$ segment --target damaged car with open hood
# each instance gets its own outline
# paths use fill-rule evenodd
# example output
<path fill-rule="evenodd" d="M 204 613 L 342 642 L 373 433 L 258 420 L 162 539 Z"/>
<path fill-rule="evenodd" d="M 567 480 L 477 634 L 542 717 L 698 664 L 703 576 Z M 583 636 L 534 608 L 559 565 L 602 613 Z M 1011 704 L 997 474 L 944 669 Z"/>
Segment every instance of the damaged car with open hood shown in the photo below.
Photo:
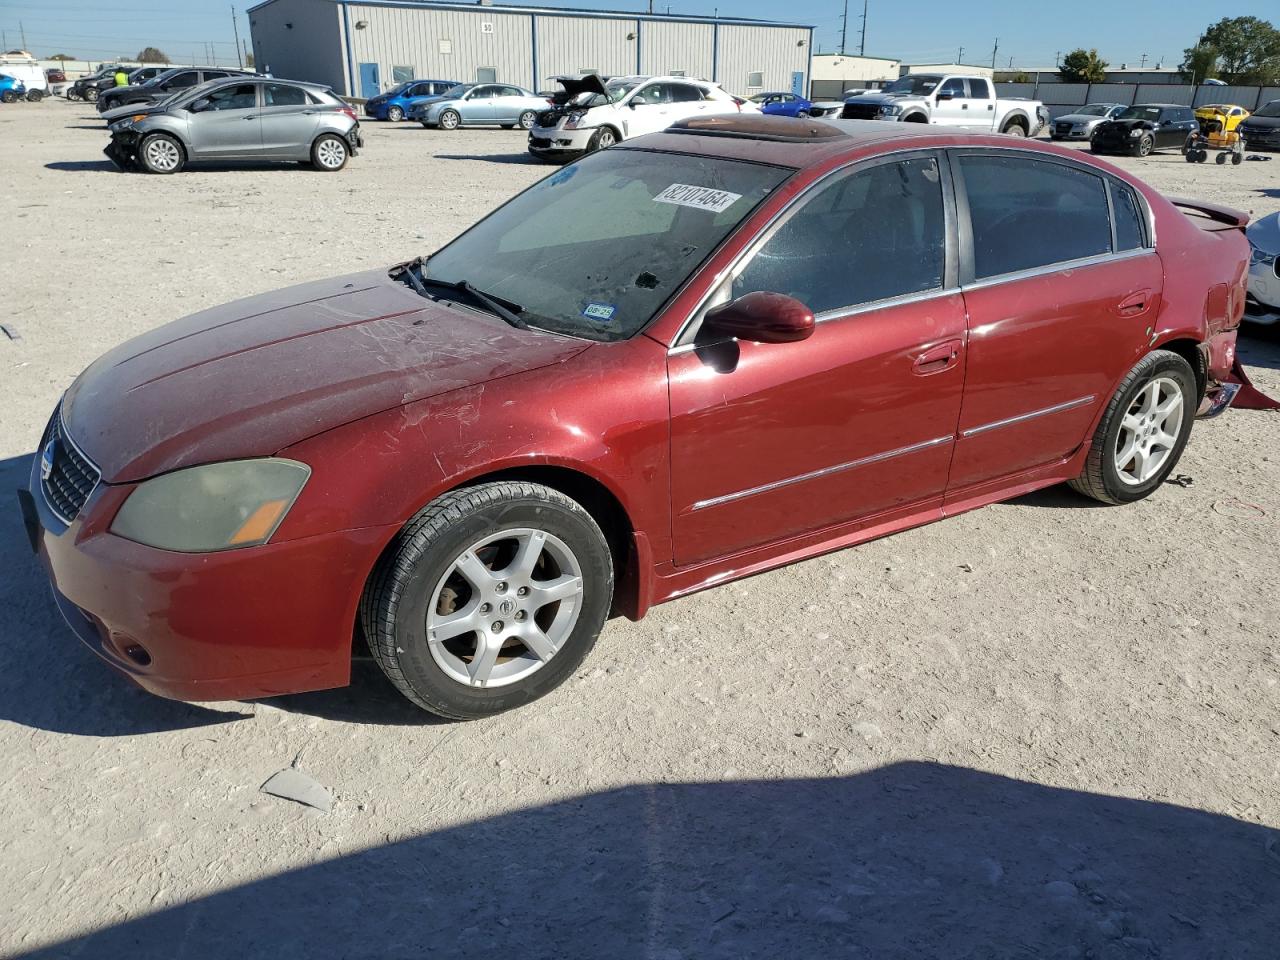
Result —
<path fill-rule="evenodd" d="M 746 112 L 759 113 L 757 106 L 727 93 L 717 84 L 691 78 L 671 76 L 629 76 L 606 79 L 596 74 L 554 77 L 562 89 L 554 96 L 552 107 L 540 112 L 529 135 L 528 151 L 542 160 L 562 162 L 611 146 L 629 138 L 663 130 L 677 121 L 692 117 Z"/>

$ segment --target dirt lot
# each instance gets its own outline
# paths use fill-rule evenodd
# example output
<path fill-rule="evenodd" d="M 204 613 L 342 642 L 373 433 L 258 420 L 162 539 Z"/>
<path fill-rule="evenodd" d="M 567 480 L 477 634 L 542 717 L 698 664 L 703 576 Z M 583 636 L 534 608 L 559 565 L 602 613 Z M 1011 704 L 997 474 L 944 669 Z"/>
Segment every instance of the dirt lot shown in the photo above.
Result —
<path fill-rule="evenodd" d="M 1193 479 L 1128 508 L 1102 508 L 1055 489 L 669 604 L 639 623 L 613 622 L 579 676 L 536 707 L 485 722 L 440 725 L 401 702 L 371 663 L 358 663 L 353 688 L 262 703 L 175 704 L 133 690 L 81 647 L 60 621 L 11 505 L 0 511 L 0 756 L 6 773 L 0 786 L 0 955 L 111 957 L 646 957 L 1275 957 L 1280 892 L 1280 415 L 1236 411 L 1197 426 L 1179 472 Z M 4 319 L 21 339 L 0 338 L 0 489 L 22 485 L 43 425 L 63 388 L 97 355 L 128 337 L 211 304 L 292 283 L 394 262 L 433 248 L 548 169 L 525 161 L 520 134 L 487 130 L 446 134 L 409 126 L 367 125 L 368 151 L 336 177 L 294 167 L 211 170 L 164 178 L 117 174 L 100 154 L 106 132 L 83 104 L 0 106 Z M 1221 200 L 1261 215 L 1280 208 L 1280 162 L 1190 167 L 1171 154 L 1122 162 L 1168 192 Z M 266 777 L 295 761 L 336 795 L 327 815 L 259 792 Z M 1240 349 L 1258 384 L 1280 394 L 1280 337 L 1252 332 Z"/>

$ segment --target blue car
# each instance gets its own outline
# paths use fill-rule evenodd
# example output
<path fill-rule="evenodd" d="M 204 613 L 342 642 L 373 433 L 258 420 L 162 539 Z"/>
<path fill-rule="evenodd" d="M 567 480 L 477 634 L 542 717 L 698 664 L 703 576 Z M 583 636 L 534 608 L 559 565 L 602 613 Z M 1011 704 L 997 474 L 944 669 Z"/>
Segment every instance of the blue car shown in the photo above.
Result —
<path fill-rule="evenodd" d="M 811 115 L 813 105 L 811 101 L 790 92 L 767 92 L 751 97 L 751 101 L 760 106 L 762 112 L 766 114 L 793 117 L 806 117 Z"/>
<path fill-rule="evenodd" d="M 0 102 L 11 103 L 26 96 L 26 87 L 21 81 L 8 75 L 0 74 Z"/>
<path fill-rule="evenodd" d="M 408 113 L 409 101 L 415 98 L 437 96 L 457 85 L 457 81 L 439 80 L 412 80 L 400 84 L 391 90 L 367 101 L 365 108 L 366 115 L 371 118 L 396 122 L 404 120 Z"/>

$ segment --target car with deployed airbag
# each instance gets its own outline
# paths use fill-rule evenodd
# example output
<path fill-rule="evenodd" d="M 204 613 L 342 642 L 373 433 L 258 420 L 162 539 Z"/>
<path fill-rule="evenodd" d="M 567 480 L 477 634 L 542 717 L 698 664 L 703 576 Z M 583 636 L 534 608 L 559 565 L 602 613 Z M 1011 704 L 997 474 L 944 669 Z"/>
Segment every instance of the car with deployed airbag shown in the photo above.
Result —
<path fill-rule="evenodd" d="M 398 690 L 424 709 L 453 718 L 478 718 L 533 702 L 573 676 L 612 615 L 640 618 L 655 604 L 1062 482 L 1098 502 L 1124 505 L 1156 494 L 1181 457 L 1196 417 L 1223 411 L 1239 386 L 1234 344 L 1247 293 L 1246 215 L 1208 203 L 1172 200 L 1104 161 L 1043 143 L 906 125 L 755 116 L 696 117 L 583 158 L 530 186 L 440 249 L 407 261 L 252 297 L 160 326 L 107 352 L 72 382 L 47 423 L 21 500 L 26 527 L 68 625 L 97 654 L 146 690 L 192 701 L 262 697 L 346 685 L 354 649 L 367 646 Z M 1165 535 L 1156 503 L 1150 536 Z"/>

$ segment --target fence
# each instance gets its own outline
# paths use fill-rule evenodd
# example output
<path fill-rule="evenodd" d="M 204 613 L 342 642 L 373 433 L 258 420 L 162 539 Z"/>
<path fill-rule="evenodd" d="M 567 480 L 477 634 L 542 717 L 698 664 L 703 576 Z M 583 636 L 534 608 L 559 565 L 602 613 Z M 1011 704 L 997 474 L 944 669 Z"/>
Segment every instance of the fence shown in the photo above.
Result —
<path fill-rule="evenodd" d="M 1192 85 L 1186 84 L 1140 84 L 1106 83 L 1097 84 L 1046 82 L 1041 84 L 996 82 L 997 97 L 1025 98 L 1042 101 L 1054 117 L 1064 115 L 1087 103 L 1171 103 L 1195 106 L 1211 103 L 1232 103 L 1253 111 L 1273 100 L 1280 100 L 1280 87 Z M 810 84 L 810 100 L 841 100 L 848 89 L 879 87 L 890 81 L 816 80 Z"/>

